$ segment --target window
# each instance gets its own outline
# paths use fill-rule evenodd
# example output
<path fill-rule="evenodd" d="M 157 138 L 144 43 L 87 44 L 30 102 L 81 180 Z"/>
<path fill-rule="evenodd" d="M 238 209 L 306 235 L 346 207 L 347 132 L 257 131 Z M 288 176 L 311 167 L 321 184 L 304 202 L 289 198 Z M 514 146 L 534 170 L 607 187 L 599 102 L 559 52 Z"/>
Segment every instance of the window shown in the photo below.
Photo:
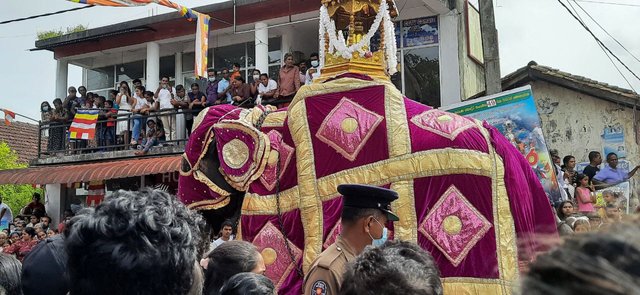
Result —
<path fill-rule="evenodd" d="M 438 47 L 421 47 L 423 48 L 404 49 L 403 62 L 405 89 L 404 94 L 408 97 L 425 104 L 435 107 L 440 107 L 439 51 Z"/>
<path fill-rule="evenodd" d="M 399 89 L 409 98 L 434 107 L 440 107 L 440 87 L 439 64 L 439 39 L 438 20 L 437 16 L 427 17 L 400 21 L 395 23 L 395 29 L 396 41 L 398 45 L 398 56 L 399 72 L 391 77 L 393 83 Z"/>
<path fill-rule="evenodd" d="M 160 75 L 159 79 L 164 76 L 166 76 L 170 78 L 170 80 L 175 77 L 175 55 L 171 55 L 169 56 L 165 56 L 160 58 L 160 67 L 159 72 L 160 70 Z M 159 86 L 151 85 L 147 85 L 147 87 L 152 89 Z"/>
<path fill-rule="evenodd" d="M 113 88 L 115 81 L 114 66 L 109 66 L 100 68 L 92 69 L 87 69 L 87 81 L 86 86 L 88 90 L 95 90 L 100 89 Z"/>
<path fill-rule="evenodd" d="M 131 81 L 135 79 L 144 79 L 144 61 L 135 61 L 137 62 L 125 63 L 127 64 L 116 65 L 117 81 Z"/>

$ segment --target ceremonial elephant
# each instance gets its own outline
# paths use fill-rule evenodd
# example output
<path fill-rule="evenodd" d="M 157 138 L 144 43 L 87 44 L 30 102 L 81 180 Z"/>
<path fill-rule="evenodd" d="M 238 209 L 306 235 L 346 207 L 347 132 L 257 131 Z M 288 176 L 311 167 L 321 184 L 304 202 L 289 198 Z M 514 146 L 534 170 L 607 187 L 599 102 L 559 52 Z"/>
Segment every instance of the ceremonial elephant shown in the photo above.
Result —
<path fill-rule="evenodd" d="M 341 197 L 335 188 L 341 183 L 372 184 L 398 191 L 399 199 L 391 205 L 401 220 L 388 225 L 393 238 L 416 242 L 433 256 L 440 269 L 446 294 L 508 294 L 519 275 L 519 265 L 528 261 L 544 248 L 533 235 L 555 234 L 555 220 L 548 200 L 539 182 L 525 159 L 498 131 L 486 123 L 431 108 L 404 97 L 391 82 L 354 74 L 345 74 L 321 83 L 303 86 L 287 109 L 271 109 L 260 106 L 252 109 L 242 109 L 227 105 L 210 107 L 196 119 L 194 130 L 186 147 L 178 192 L 180 199 L 191 208 L 203 211 L 211 223 L 219 222 L 225 218 L 239 218 L 238 236 L 256 245 L 263 255 L 267 266 L 266 276 L 272 279 L 281 294 L 300 294 L 303 274 L 317 255 L 333 242 L 340 231 Z"/>

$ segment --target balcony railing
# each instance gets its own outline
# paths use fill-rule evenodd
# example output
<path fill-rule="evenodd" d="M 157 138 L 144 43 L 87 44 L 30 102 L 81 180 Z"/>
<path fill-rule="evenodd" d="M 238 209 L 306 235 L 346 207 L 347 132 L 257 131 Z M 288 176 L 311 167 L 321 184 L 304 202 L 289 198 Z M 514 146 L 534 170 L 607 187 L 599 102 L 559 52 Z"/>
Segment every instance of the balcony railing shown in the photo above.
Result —
<path fill-rule="evenodd" d="M 148 119 L 153 119 L 156 123 L 156 127 L 158 130 L 163 123 L 159 123 L 161 117 L 167 117 L 171 121 L 175 122 L 176 131 L 165 134 L 165 138 L 159 141 L 159 146 L 175 145 L 184 145 L 188 139 L 188 134 L 186 128 L 186 124 L 178 124 L 176 120 L 184 120 L 184 116 L 191 114 L 195 118 L 198 114 L 200 110 L 195 110 L 183 109 L 179 110 L 173 109 L 163 109 L 165 110 L 153 111 L 146 115 L 128 112 L 122 113 L 118 113 L 115 118 L 109 119 L 99 119 L 96 123 L 96 136 L 90 140 L 70 138 L 70 134 L 69 129 L 74 118 L 70 118 L 67 122 L 39 122 L 38 147 L 38 158 L 44 158 L 78 154 L 97 153 L 109 151 L 128 150 L 137 150 L 137 146 L 131 144 L 132 129 L 134 125 L 132 120 L 141 120 L 140 129 L 140 137 L 135 140 L 140 145 L 142 145 L 142 140 L 146 137 L 147 123 Z M 107 138 L 104 137 L 106 128 L 115 128 L 113 142 L 107 142 Z M 118 124 L 124 124 L 121 122 L 126 122 L 126 131 L 122 130 L 122 133 L 116 134 Z M 106 127 L 107 123 L 113 123 L 114 127 Z M 185 134 L 178 138 L 177 133 Z M 178 132 L 178 128 L 185 129 Z M 63 138 L 56 138 L 61 135 Z"/>

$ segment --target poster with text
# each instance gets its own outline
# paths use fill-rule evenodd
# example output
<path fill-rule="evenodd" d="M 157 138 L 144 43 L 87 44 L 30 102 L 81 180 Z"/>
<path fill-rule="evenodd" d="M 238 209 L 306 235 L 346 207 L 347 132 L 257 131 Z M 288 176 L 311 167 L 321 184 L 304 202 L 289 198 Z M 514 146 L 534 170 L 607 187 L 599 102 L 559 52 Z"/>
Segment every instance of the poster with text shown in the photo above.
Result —
<path fill-rule="evenodd" d="M 604 129 L 603 136 L 604 148 L 603 159 L 610 153 L 616 153 L 618 158 L 626 158 L 626 150 L 624 140 L 624 132 L 622 126 L 617 127 L 608 127 Z"/>
<path fill-rule="evenodd" d="M 539 116 L 537 112 L 530 85 L 494 95 L 444 107 L 441 109 L 454 113 L 470 117 L 487 122 L 498 129 L 516 148 L 525 158 L 529 163 L 540 181 L 552 203 L 557 204 L 562 199 L 556 176 L 543 134 Z"/>
<path fill-rule="evenodd" d="M 403 47 L 408 47 L 435 44 L 439 43 L 438 21 L 438 17 L 434 16 L 430 17 L 406 20 L 402 21 L 403 43 Z"/>

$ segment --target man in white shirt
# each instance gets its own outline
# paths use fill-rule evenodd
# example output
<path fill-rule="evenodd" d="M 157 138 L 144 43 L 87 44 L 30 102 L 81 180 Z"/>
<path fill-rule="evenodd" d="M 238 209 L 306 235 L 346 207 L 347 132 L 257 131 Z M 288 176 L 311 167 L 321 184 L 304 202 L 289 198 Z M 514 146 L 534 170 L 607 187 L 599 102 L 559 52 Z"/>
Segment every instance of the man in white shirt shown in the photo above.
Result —
<path fill-rule="evenodd" d="M 3 198 L 4 197 L 0 196 L 0 230 L 3 229 L 7 229 L 9 228 L 9 224 L 13 221 L 13 217 L 11 209 L 7 204 L 3 203 Z"/>
<path fill-rule="evenodd" d="M 264 73 L 260 75 L 257 92 L 258 94 L 255 104 L 258 105 L 262 104 L 262 99 L 267 101 L 273 99 L 278 87 L 277 82 L 269 78 L 268 74 Z"/>
<path fill-rule="evenodd" d="M 159 103 L 161 115 L 158 116 L 161 121 L 162 122 L 167 140 L 176 140 L 176 121 L 175 114 L 166 114 L 172 111 L 174 107 L 171 102 L 176 92 L 175 88 L 169 84 L 169 78 L 165 76 L 166 77 L 162 77 L 159 86 L 155 92 L 154 96 Z"/>
<path fill-rule="evenodd" d="M 305 75 L 306 77 L 305 82 L 306 80 L 305 85 L 311 85 L 313 82 L 313 80 L 319 77 L 321 72 L 321 69 L 319 65 L 319 57 L 317 53 L 312 53 L 310 56 L 310 63 L 311 67 L 307 70 Z"/>
<path fill-rule="evenodd" d="M 234 236 L 232 235 L 233 229 L 233 224 L 231 221 L 227 220 L 222 223 L 221 237 L 210 243 L 210 251 L 212 251 L 217 247 L 224 243 L 224 242 L 233 240 Z"/>

